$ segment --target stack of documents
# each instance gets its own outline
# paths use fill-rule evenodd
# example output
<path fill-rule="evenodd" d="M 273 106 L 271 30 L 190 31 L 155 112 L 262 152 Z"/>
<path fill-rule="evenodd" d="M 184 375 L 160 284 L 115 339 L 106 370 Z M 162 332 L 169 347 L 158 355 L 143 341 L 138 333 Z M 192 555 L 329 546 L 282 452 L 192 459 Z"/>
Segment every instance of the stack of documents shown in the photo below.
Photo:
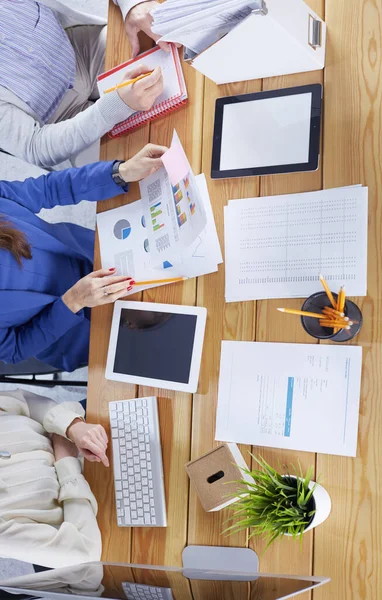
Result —
<path fill-rule="evenodd" d="M 221 251 L 206 181 L 203 174 L 195 177 L 175 131 L 170 149 L 162 157 L 164 166 L 140 182 L 141 200 L 123 206 L 97 215 L 97 221 L 102 267 L 107 268 L 115 267 L 119 275 L 131 276 L 136 281 L 165 280 L 178 277 L 190 278 L 215 272 L 222 261 Z M 158 285 L 134 286 L 130 294 Z"/>
<path fill-rule="evenodd" d="M 224 214 L 226 278 L 226 302 L 279 298 L 304 298 L 319 290 L 319 273 L 323 274 L 331 289 L 338 289 L 345 284 L 347 296 L 364 296 L 367 292 L 367 237 L 368 215 L 368 187 L 355 186 L 307 193 L 229 201 Z"/>
<path fill-rule="evenodd" d="M 351 346 L 240 342 L 223 341 L 222 345 L 216 430 L 216 440 L 261 446 L 351 456 L 356 456 L 362 362 L 362 347 Z"/>
<path fill-rule="evenodd" d="M 195 54 L 200 53 L 220 39 L 230 31 L 239 23 L 262 5 L 260 0 L 167 0 L 151 12 L 153 19 L 152 32 L 162 36 L 160 41 L 180 43 L 188 50 Z"/>

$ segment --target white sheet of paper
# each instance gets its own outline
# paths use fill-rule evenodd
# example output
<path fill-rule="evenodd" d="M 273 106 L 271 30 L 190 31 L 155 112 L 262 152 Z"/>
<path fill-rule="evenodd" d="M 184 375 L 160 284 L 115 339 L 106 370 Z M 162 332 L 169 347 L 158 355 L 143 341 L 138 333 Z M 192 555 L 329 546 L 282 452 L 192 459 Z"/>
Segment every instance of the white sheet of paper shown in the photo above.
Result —
<path fill-rule="evenodd" d="M 364 296 L 367 292 L 367 238 L 368 216 L 368 191 L 366 187 L 357 186 L 297 194 L 230 201 L 224 212 L 226 280 L 226 301 L 232 301 L 295 297 L 304 298 L 321 289 L 318 274 L 323 274 L 334 292 L 345 284 L 347 296 Z"/>
<path fill-rule="evenodd" d="M 223 260 L 205 177 L 202 173 L 195 178 L 204 204 L 207 220 L 205 228 L 189 247 L 177 265 L 171 265 L 164 255 L 162 264 L 159 268 L 151 261 L 150 246 L 146 224 L 143 214 L 144 210 L 141 200 L 101 213 L 97 214 L 97 227 L 100 245 L 102 268 L 116 267 L 118 275 L 131 276 L 137 280 L 164 279 L 176 277 L 193 277 L 200 276 L 217 271 L 217 267 Z M 137 286 L 130 292 L 126 292 L 126 296 L 154 286 Z"/>
<path fill-rule="evenodd" d="M 309 150 L 311 115 L 312 93 L 287 96 L 224 105 L 221 148 L 220 170 L 232 170 L 307 163 L 309 159 Z"/>
<path fill-rule="evenodd" d="M 362 362 L 362 348 L 355 346 L 343 346 L 308 344 L 292 344 L 222 341 L 218 405 L 215 439 L 252 445 L 349 456 L 356 456 Z"/>

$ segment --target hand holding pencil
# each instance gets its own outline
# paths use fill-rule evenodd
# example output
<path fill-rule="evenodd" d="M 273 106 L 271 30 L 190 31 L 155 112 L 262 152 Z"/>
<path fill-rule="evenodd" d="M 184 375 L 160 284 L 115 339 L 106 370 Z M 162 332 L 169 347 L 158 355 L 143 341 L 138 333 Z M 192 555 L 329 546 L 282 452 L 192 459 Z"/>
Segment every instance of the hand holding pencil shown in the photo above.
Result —
<path fill-rule="evenodd" d="M 162 92 L 164 85 L 161 67 L 157 67 L 152 71 L 144 65 L 138 65 L 127 71 L 122 81 L 117 86 L 105 91 L 108 93 L 116 89 L 118 94 L 125 104 L 135 111 L 146 111 L 152 108 L 155 102 Z"/>

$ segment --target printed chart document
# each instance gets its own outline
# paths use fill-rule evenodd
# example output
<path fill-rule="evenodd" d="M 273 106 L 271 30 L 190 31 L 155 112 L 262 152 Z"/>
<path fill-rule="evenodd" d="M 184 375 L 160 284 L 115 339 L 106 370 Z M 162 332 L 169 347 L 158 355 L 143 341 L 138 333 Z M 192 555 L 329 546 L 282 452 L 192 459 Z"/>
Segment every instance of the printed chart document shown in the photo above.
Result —
<path fill-rule="evenodd" d="M 360 186 L 355 186 L 306 193 L 229 201 L 224 213 L 226 276 L 226 302 L 276 298 L 307 297 L 320 289 L 319 274 L 323 274 L 333 290 L 345 284 L 347 296 L 364 296 L 367 292 L 367 237 L 368 215 L 368 188 Z"/>
<path fill-rule="evenodd" d="M 102 268 L 116 267 L 116 274 L 131 276 L 136 280 L 158 280 L 179 277 L 196 277 L 217 271 L 218 267 L 223 261 L 205 176 L 202 174 L 195 177 L 192 172 L 179 141 L 176 135 L 173 144 L 164 160 L 165 166 L 154 173 L 140 183 L 142 199 L 124 206 L 101 213 L 97 215 L 97 226 L 100 245 Z M 156 286 L 136 286 L 128 295 Z"/>
<path fill-rule="evenodd" d="M 164 167 L 160 169 L 140 182 L 140 188 L 150 245 L 150 251 L 153 263 L 162 264 L 164 256 L 173 263 L 180 263 L 185 250 L 193 243 L 206 226 L 206 215 L 202 199 L 194 175 L 176 132 L 174 132 L 171 148 L 162 156 Z"/>
<path fill-rule="evenodd" d="M 356 456 L 362 361 L 362 348 L 355 346 L 341 346 L 275 343 L 239 342 L 222 341 L 222 345 L 216 430 L 215 440 L 271 447 L 349 456 Z"/>

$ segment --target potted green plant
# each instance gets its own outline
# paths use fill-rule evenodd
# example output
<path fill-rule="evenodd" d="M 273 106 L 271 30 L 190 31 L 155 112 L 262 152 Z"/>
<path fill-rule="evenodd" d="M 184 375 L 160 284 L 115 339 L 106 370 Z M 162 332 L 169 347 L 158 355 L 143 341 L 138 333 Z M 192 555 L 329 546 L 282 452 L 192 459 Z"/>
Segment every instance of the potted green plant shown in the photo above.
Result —
<path fill-rule="evenodd" d="M 238 494 L 240 498 L 233 506 L 235 523 L 224 531 L 230 534 L 249 528 L 251 536 L 260 536 L 266 539 L 267 543 L 266 548 L 278 538 L 285 535 L 297 538 L 302 542 L 302 537 L 305 532 L 320 524 L 329 516 L 331 508 L 331 502 L 329 494 L 320 484 L 312 481 L 313 468 L 309 469 L 304 476 L 300 465 L 298 470 L 293 467 L 294 475 L 288 472 L 280 473 L 273 468 L 262 458 L 257 458 L 251 455 L 260 468 L 251 470 L 242 468 L 244 474 L 246 478 L 239 481 L 240 487 Z"/>

